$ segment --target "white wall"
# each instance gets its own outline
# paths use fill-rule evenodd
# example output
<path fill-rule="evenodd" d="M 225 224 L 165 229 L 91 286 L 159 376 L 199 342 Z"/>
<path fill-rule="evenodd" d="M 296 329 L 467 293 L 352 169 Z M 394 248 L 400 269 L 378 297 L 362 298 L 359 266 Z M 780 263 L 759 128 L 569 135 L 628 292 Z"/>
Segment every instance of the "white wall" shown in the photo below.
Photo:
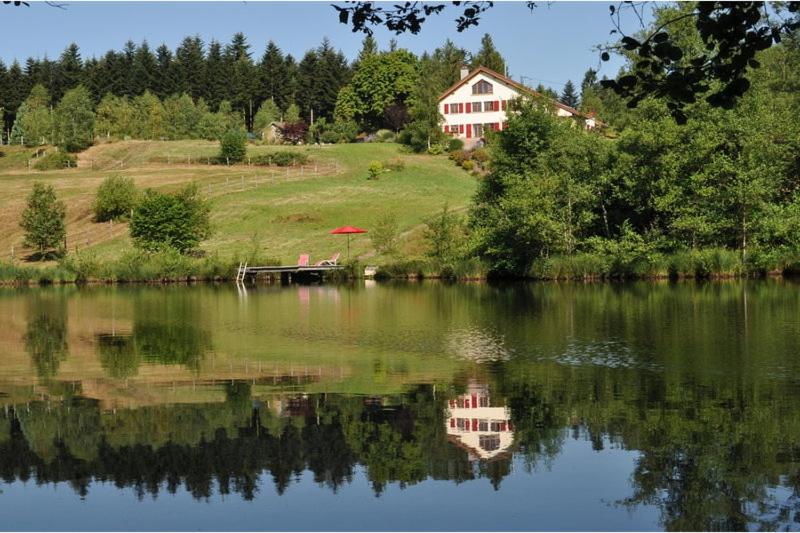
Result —
<path fill-rule="evenodd" d="M 467 103 L 493 101 L 508 101 L 520 95 L 514 88 L 480 72 L 443 99 L 439 104 L 439 110 L 444 118 L 442 125 L 454 126 L 470 124 L 499 123 L 501 124 L 506 121 L 506 112 L 502 110 L 502 103 L 499 111 L 470 113 L 466 113 L 466 105 L 464 113 L 453 114 L 444 112 L 444 105 L 454 103 Z M 472 95 L 472 86 L 481 80 L 485 80 L 493 85 L 493 94 Z M 461 138 L 466 138 L 466 127 L 465 133 L 456 135 Z"/>

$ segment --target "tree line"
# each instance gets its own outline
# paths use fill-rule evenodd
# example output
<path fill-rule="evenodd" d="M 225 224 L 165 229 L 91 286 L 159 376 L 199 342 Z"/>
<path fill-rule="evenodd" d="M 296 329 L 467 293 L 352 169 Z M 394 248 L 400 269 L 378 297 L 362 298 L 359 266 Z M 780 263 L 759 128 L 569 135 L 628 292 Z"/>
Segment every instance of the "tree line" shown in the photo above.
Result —
<path fill-rule="evenodd" d="M 71 43 L 57 59 L 29 58 L 22 65 L 16 60 L 8 67 L 0 60 L 0 104 L 6 138 L 14 128 L 20 114 L 35 111 L 37 123 L 44 124 L 46 111 L 57 106 L 69 92 L 81 86 L 98 116 L 112 112 L 141 116 L 157 100 L 165 107 L 183 107 L 189 116 L 192 103 L 201 115 L 217 113 L 236 116 L 239 124 L 250 132 L 262 129 L 266 118 L 281 119 L 286 114 L 309 123 L 319 120 L 356 120 L 361 130 L 385 127 L 397 130 L 408 122 L 408 108 L 427 102 L 456 80 L 462 64 L 484 65 L 500 72 L 506 72 L 505 62 L 487 34 L 475 55 L 448 41 L 432 53 L 418 57 L 390 42 L 388 50 L 380 51 L 371 35 L 365 39 L 360 53 L 352 63 L 325 38 L 318 47 L 307 51 L 299 60 L 283 51 L 270 40 L 260 58 L 255 58 L 244 33 L 236 33 L 227 45 L 213 39 L 207 46 L 199 36 L 185 37 L 174 51 L 162 44 L 154 52 L 145 40 L 138 45 L 129 40 L 120 51 L 110 50 L 99 58 L 83 59 L 77 44 Z M 121 133 L 153 138 L 154 128 L 139 124 L 130 131 L 112 132 L 113 126 L 105 123 L 98 127 L 97 133 Z M 194 124 L 192 136 L 200 138 L 214 134 L 213 118 L 206 116 L 204 124 Z M 417 81 L 432 70 L 438 71 L 429 86 L 430 94 L 423 94 Z M 45 138 L 40 128 L 28 134 L 28 138 Z M 172 125 L 174 121 L 161 117 L 165 125 Z M 175 132 L 166 132 L 163 136 L 174 138 Z M 19 130 L 11 139 L 19 140 Z M 125 102 L 135 109 L 125 109 Z"/>
<path fill-rule="evenodd" d="M 536 101 L 516 102 L 507 128 L 490 139 L 491 171 L 480 183 L 468 225 L 471 232 L 469 252 L 485 259 L 497 273 L 549 277 L 593 275 L 675 276 L 734 275 L 750 272 L 782 272 L 800 260 L 800 128 L 793 118 L 800 107 L 800 37 L 796 34 L 757 56 L 762 67 L 752 76 L 750 90 L 729 110 L 700 101 L 686 108 L 687 124 L 678 126 L 665 99 L 649 98 L 628 110 L 617 95 L 601 86 L 591 72 L 586 76 L 582 106 L 594 106 L 614 127 L 604 135 L 583 131 L 556 117 Z M 672 33 L 684 48 L 703 46 L 697 31 L 688 25 L 682 33 Z M 661 10 L 654 24 L 675 14 L 675 10 Z"/>

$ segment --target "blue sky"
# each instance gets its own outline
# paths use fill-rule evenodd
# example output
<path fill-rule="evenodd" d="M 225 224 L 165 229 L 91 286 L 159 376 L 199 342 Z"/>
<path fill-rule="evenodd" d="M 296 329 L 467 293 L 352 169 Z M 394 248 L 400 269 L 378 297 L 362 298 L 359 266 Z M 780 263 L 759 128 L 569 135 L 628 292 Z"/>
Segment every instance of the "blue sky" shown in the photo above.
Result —
<path fill-rule="evenodd" d="M 129 38 L 137 43 L 146 38 L 153 49 L 163 42 L 173 49 L 184 36 L 198 34 L 207 42 L 213 38 L 226 43 L 236 31 L 245 32 L 255 59 L 261 55 L 268 40 L 273 39 L 284 51 L 299 57 L 309 48 L 317 46 L 325 35 L 351 59 L 357 54 L 363 35 L 353 33 L 339 22 L 329 2 L 75 2 L 66 0 L 64 10 L 41 3 L 33 3 L 28 7 L 0 6 L 0 20 L 3 36 L 0 56 L 8 65 L 15 57 L 22 62 L 29 56 L 57 58 L 66 45 L 73 41 L 79 44 L 83 58 L 102 55 L 109 48 L 120 49 Z M 612 24 L 609 16 L 608 1 L 595 2 L 543 2 L 531 13 L 523 2 L 499 2 L 486 14 L 478 27 L 459 33 L 454 28 L 455 11 L 451 10 L 428 21 L 419 35 L 398 35 L 398 44 L 416 53 L 433 49 L 448 37 L 467 50 L 478 50 L 481 35 L 490 32 L 497 47 L 507 59 L 512 77 L 534 85 L 541 82 L 560 91 L 567 78 L 579 83 L 586 69 L 599 66 L 598 54 L 593 47 L 608 40 Z M 601 74 L 613 76 L 621 64 L 617 59 L 602 65 Z M 392 35 L 385 30 L 375 33 L 381 46 L 386 46 Z M 627 26 L 634 29 L 634 21 Z"/>

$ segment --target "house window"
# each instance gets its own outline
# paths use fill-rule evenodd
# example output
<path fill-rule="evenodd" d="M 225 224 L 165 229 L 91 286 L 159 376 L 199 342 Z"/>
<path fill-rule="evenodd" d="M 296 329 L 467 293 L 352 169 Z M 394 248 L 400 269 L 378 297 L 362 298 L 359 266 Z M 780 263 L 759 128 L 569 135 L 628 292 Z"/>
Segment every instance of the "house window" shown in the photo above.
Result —
<path fill-rule="evenodd" d="M 479 431 L 485 432 L 489 430 L 489 422 L 486 420 L 480 420 L 479 423 L 478 427 Z"/>
<path fill-rule="evenodd" d="M 496 109 L 494 109 L 494 102 L 492 101 L 487 101 L 485 102 L 484 103 L 484 107 L 486 112 L 496 111 Z"/>
<path fill-rule="evenodd" d="M 476 102 L 472 103 L 472 111 L 475 112 L 481 112 L 482 110 L 482 103 L 480 102 Z"/>
<path fill-rule="evenodd" d="M 459 104 L 457 103 L 452 103 L 454 104 L 449 104 L 449 110 L 451 114 L 455 114 L 459 113 Z"/>
<path fill-rule="evenodd" d="M 472 126 L 472 130 L 475 137 L 479 137 L 483 135 L 483 125 L 481 124 L 473 124 Z"/>
<path fill-rule="evenodd" d="M 472 94 L 493 94 L 493 85 L 485 80 L 481 80 L 472 85 Z"/>
<path fill-rule="evenodd" d="M 480 397 L 479 398 L 479 403 L 480 407 L 489 407 L 489 400 L 488 396 L 482 396 Z"/>
<path fill-rule="evenodd" d="M 500 436 L 496 434 L 490 435 L 479 435 L 479 444 L 481 448 L 487 451 L 494 451 L 500 449 Z"/>

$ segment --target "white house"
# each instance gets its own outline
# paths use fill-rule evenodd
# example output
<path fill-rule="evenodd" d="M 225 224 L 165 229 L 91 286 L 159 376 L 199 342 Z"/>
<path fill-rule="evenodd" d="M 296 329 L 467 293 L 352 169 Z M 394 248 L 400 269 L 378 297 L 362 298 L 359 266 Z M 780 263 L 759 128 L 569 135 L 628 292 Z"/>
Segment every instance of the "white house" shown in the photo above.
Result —
<path fill-rule="evenodd" d="M 475 145 L 488 130 L 502 130 L 507 124 L 507 109 L 509 101 L 523 95 L 547 97 L 505 76 L 485 67 L 479 67 L 470 72 L 465 66 L 461 71 L 461 79 L 442 94 L 439 99 L 439 111 L 444 120 L 442 127 L 444 132 L 463 140 L 467 146 Z M 586 115 L 571 107 L 551 99 L 558 116 L 569 117 L 578 117 L 587 129 L 595 128 L 599 122 L 591 115 Z"/>
<path fill-rule="evenodd" d="M 456 398 L 449 400 L 446 428 L 449 439 L 457 445 L 467 450 L 469 460 L 490 460 L 505 454 L 512 445 L 514 433 L 509 410 L 505 407 L 491 405 L 488 385 L 471 381 L 467 388 L 467 393 Z"/>

